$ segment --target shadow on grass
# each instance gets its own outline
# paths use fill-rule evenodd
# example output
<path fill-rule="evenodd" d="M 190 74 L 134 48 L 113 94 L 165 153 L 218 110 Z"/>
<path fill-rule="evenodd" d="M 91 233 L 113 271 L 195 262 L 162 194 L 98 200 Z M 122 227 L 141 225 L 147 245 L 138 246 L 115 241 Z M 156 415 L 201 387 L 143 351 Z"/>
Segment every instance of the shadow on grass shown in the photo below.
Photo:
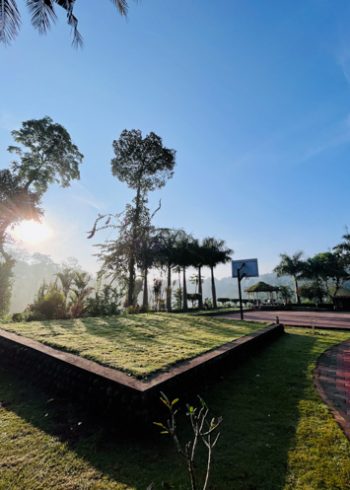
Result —
<path fill-rule="evenodd" d="M 215 385 L 202 390 L 201 394 L 216 415 L 222 415 L 224 419 L 221 439 L 216 450 L 212 489 L 221 490 L 279 490 L 284 488 L 287 467 L 288 451 L 293 445 L 298 419 L 298 404 L 303 395 L 306 384 L 310 355 L 315 340 L 312 336 L 287 334 L 231 372 Z M 1 372 L 0 399 L 5 400 L 7 409 L 49 434 L 60 438 L 78 455 L 114 482 L 120 482 L 138 490 L 145 489 L 152 480 L 156 483 L 156 488 L 161 488 L 161 481 L 173 482 L 175 489 L 187 489 L 187 477 L 170 441 L 154 432 L 146 437 L 123 434 L 109 427 L 102 428 L 96 419 L 91 419 L 83 408 L 59 398 L 48 402 L 48 395 L 18 379 L 17 374 Z M 42 415 L 48 413 L 47 418 Z"/>

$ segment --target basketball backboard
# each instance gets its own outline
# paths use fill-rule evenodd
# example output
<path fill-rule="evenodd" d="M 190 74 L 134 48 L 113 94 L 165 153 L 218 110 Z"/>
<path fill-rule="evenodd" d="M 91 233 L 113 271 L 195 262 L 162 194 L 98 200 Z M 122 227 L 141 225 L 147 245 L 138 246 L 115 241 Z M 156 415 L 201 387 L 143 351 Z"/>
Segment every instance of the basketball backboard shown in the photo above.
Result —
<path fill-rule="evenodd" d="M 256 259 L 246 259 L 242 260 L 233 260 L 232 263 L 232 277 L 238 277 L 238 271 L 240 277 L 257 277 L 259 276 L 258 267 L 258 260 Z"/>

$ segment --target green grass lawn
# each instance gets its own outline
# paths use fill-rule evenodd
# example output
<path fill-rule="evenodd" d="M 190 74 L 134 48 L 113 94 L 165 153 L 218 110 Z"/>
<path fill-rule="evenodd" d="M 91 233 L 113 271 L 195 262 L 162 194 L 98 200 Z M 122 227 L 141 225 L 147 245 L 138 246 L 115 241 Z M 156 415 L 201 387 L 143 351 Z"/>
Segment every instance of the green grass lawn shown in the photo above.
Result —
<path fill-rule="evenodd" d="M 222 435 L 214 455 L 212 490 L 346 490 L 350 488 L 350 444 L 319 397 L 313 385 L 312 375 L 316 359 L 328 347 L 349 337 L 349 333 L 329 331 L 311 331 L 303 329 L 290 329 L 287 333 L 237 368 L 231 371 L 213 386 L 200 392 L 216 415 L 223 415 Z M 167 436 L 160 436 L 157 431 L 145 440 L 140 437 L 122 435 L 111 427 L 103 429 L 96 422 L 89 420 L 82 410 L 64 400 L 52 399 L 12 373 L 0 370 L 0 490 L 119 490 L 123 489 L 144 490 L 152 480 L 156 489 L 169 488 L 180 490 L 188 489 L 186 473 Z M 186 417 L 179 420 L 182 437 L 187 438 Z M 162 482 L 170 483 L 174 486 L 164 486 Z"/>
<path fill-rule="evenodd" d="M 59 349 L 74 353 L 102 364 L 123 370 L 139 377 L 144 377 L 150 374 L 163 369 L 179 361 L 190 358 L 262 327 L 261 324 L 192 316 L 181 314 L 152 313 L 148 314 L 66 320 L 1 324 L 2 328 L 33 339 Z"/>

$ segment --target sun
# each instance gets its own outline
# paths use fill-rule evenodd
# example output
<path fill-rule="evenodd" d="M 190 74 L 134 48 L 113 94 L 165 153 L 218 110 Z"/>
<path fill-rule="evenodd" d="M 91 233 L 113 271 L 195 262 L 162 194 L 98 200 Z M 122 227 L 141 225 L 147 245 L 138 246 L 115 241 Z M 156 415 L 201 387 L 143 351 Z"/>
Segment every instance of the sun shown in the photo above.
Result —
<path fill-rule="evenodd" d="M 45 241 L 51 237 L 52 231 L 50 227 L 46 224 L 41 222 L 31 221 L 23 221 L 14 227 L 11 232 L 11 236 L 17 241 L 23 242 L 27 244 L 37 244 Z"/>

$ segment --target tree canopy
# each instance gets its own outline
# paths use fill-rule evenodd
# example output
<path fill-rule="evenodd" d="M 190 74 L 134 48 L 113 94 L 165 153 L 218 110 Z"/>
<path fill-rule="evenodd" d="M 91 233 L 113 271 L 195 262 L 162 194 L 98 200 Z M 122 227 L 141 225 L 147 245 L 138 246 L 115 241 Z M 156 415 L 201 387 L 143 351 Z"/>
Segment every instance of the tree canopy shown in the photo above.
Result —
<path fill-rule="evenodd" d="M 61 125 L 55 122 L 47 116 L 41 119 L 24 121 L 20 129 L 12 131 L 12 135 L 14 139 L 19 146 L 9 146 L 8 151 L 14 154 L 18 157 L 18 161 L 12 162 L 12 170 L 27 189 L 32 186 L 37 193 L 41 195 L 45 192 L 50 184 L 56 183 L 64 187 L 69 186 L 71 180 L 80 178 L 79 166 L 82 162 L 83 156 L 79 151 L 77 146 L 73 143 L 67 130 Z"/>
<path fill-rule="evenodd" d="M 152 131 L 143 139 L 141 130 L 128 130 L 124 129 L 118 140 L 113 140 L 113 147 L 115 156 L 112 160 L 112 172 L 121 182 L 125 182 L 130 188 L 135 189 L 142 193 L 146 193 L 164 186 L 167 180 L 173 176 L 175 163 L 175 151 L 167 148 L 163 146 L 162 139 Z"/>

